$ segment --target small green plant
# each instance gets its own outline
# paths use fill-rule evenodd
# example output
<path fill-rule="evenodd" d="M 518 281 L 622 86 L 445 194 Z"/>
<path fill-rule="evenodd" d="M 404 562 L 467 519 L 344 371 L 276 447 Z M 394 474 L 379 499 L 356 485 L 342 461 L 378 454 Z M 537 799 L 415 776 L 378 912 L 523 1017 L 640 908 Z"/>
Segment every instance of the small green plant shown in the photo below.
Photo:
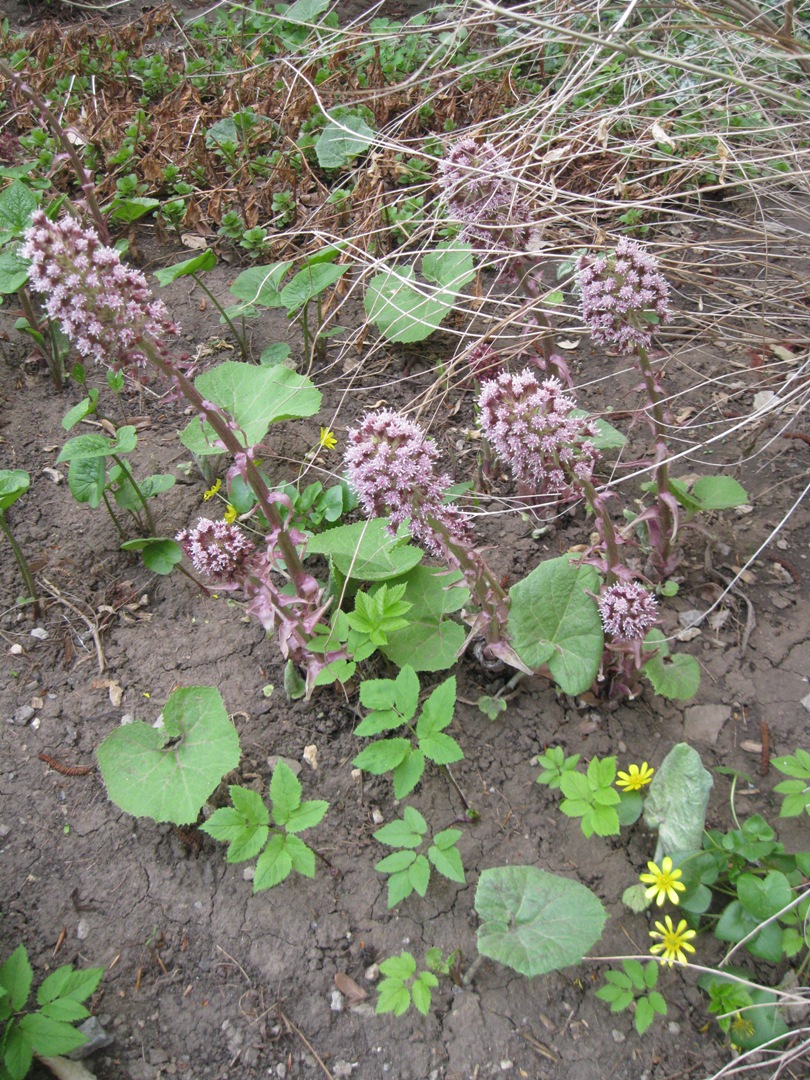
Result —
<path fill-rule="evenodd" d="M 795 754 L 772 758 L 771 765 L 790 778 L 775 785 L 774 792 L 784 796 L 780 809 L 780 817 L 796 817 L 805 813 L 810 815 L 810 753 L 798 747 Z"/>
<path fill-rule="evenodd" d="M 392 772 L 395 798 L 401 799 L 413 790 L 422 777 L 427 759 L 439 765 L 448 765 L 462 759 L 464 755 L 456 740 L 444 732 L 453 720 L 456 696 L 456 680 L 453 675 L 435 688 L 425 702 L 417 721 L 413 724 L 419 701 L 419 680 L 413 668 L 406 664 L 395 679 L 365 680 L 360 689 L 360 701 L 364 707 L 371 710 L 355 731 L 356 736 L 369 737 L 407 725 L 409 736 L 380 739 L 367 746 L 353 761 L 354 766 L 374 775 Z"/>
<path fill-rule="evenodd" d="M 114 438 L 98 433 L 83 434 L 67 440 L 56 462 L 69 461 L 68 482 L 71 493 L 79 504 L 87 503 L 95 509 L 103 501 L 122 541 L 128 540 L 127 534 L 110 501 L 110 495 L 117 507 L 131 516 L 141 534 L 156 536 L 156 525 L 147 500 L 169 489 L 176 483 L 172 474 L 155 474 L 137 481 L 125 456 L 133 451 L 138 443 L 134 425 L 123 425 L 117 429 Z M 63 421 L 69 428 L 96 409 L 96 399 L 90 396 L 71 410 Z M 76 411 L 85 410 L 81 416 Z"/>
<path fill-rule="evenodd" d="M 621 796 L 613 785 L 616 778 L 616 756 L 611 756 L 603 759 L 594 757 L 589 764 L 585 775 L 572 769 L 561 773 L 559 787 L 565 797 L 560 805 L 560 809 L 566 816 L 581 819 L 582 832 L 586 837 L 618 835 L 620 831 L 620 819 L 616 808 L 621 801 Z"/>
<path fill-rule="evenodd" d="M 39 618 L 39 597 L 34 578 L 25 555 L 13 535 L 7 519 L 6 511 L 27 492 L 30 486 L 30 476 L 25 470 L 0 470 L 0 528 L 8 541 L 28 593 L 23 602 L 32 602 L 35 618 Z"/>
<path fill-rule="evenodd" d="M 432 970 L 422 970 L 417 975 L 416 962 L 411 953 L 404 950 L 398 956 L 389 958 L 379 964 L 380 970 L 385 977 L 378 986 L 379 996 L 376 1007 L 376 1014 L 393 1013 L 396 1017 L 406 1013 L 412 1004 L 424 1017 L 429 1013 L 433 991 L 439 985 L 437 976 Z"/>
<path fill-rule="evenodd" d="M 405 807 L 402 818 L 387 824 L 374 833 L 375 839 L 387 846 L 399 849 L 376 863 L 375 870 L 388 875 L 388 907 L 393 908 L 414 891 L 424 898 L 430 881 L 431 865 L 441 874 L 450 880 L 462 884 L 466 883 L 461 857 L 456 845 L 462 834 L 459 829 L 446 829 L 435 834 L 425 854 L 418 851 L 426 841 L 428 825 L 421 813 L 412 807 Z"/>
<path fill-rule="evenodd" d="M 0 968 L 0 1023 L 4 1028 L 0 1044 L 0 1074 L 4 1080 L 23 1080 L 32 1065 L 34 1054 L 44 1057 L 53 1057 L 66 1054 L 84 1045 L 88 1039 L 72 1025 L 91 1016 L 83 1003 L 94 993 L 104 973 L 104 968 L 75 969 L 70 965 L 61 966 L 46 977 L 37 989 L 35 1010 L 28 1003 L 33 981 L 33 972 L 25 946 L 20 944 Z"/>
<path fill-rule="evenodd" d="M 233 806 L 217 809 L 201 828 L 215 839 L 228 844 L 227 861 L 233 863 L 245 861 L 258 856 L 253 883 L 254 893 L 273 887 L 286 879 L 293 870 L 309 878 L 315 877 L 315 853 L 297 834 L 313 827 L 321 821 L 329 807 L 329 803 L 323 800 L 301 801 L 302 787 L 293 771 L 282 761 L 278 761 L 268 789 L 272 807 L 270 812 L 260 795 L 253 790 L 234 785 L 228 789 Z M 271 816 L 276 829 L 270 827 Z"/>
<path fill-rule="evenodd" d="M 639 1035 L 643 1035 L 649 1028 L 657 1015 L 665 1016 L 667 1012 L 667 1004 L 661 993 L 656 990 L 660 965 L 652 960 L 643 965 L 636 959 L 626 959 L 622 961 L 623 971 L 609 970 L 605 973 L 605 985 L 596 991 L 596 997 L 609 1004 L 614 1014 L 632 1008 L 635 1028 Z"/>
<path fill-rule="evenodd" d="M 538 776 L 536 783 L 546 785 L 551 789 L 559 789 L 563 774 L 574 770 L 580 759 L 580 754 L 566 756 L 562 746 L 554 746 L 548 748 L 545 753 L 537 756 L 536 763 L 543 767 L 544 771 Z"/>
<path fill-rule="evenodd" d="M 752 1050 L 764 1044 L 771 1044 L 790 1033 L 778 1007 L 778 999 L 775 993 L 744 978 L 745 973 L 731 967 L 723 972 L 704 973 L 697 980 L 698 984 L 709 996 L 708 1012 L 714 1016 L 721 1031 L 727 1035 L 731 1047 L 738 1051 Z"/>

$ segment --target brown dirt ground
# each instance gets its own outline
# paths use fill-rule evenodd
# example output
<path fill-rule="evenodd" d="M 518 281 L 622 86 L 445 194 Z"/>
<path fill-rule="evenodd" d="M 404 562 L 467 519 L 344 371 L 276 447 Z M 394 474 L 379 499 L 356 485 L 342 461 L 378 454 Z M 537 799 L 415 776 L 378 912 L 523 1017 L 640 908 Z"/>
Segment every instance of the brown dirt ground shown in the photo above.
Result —
<path fill-rule="evenodd" d="M 1 956 L 24 940 L 37 973 L 66 961 L 109 968 L 92 1006 L 116 1041 L 88 1061 L 99 1080 L 351 1076 L 358 1080 L 473 1080 L 498 1075 L 555 1080 L 643 1080 L 708 1076 L 728 1058 L 689 971 L 675 970 L 662 976 L 670 1015 L 639 1040 L 626 1013 L 614 1017 L 593 995 L 600 969 L 590 964 L 531 981 L 488 961 L 464 990 L 443 982 L 427 1017 L 376 1017 L 371 1006 L 333 1008 L 334 975 L 345 972 L 362 985 L 368 964 L 408 947 L 419 959 L 430 945 L 462 950 L 465 966 L 476 956 L 474 891 L 481 868 L 528 863 L 576 877 L 597 892 L 612 915 L 597 954 L 646 952 L 649 918 L 628 913 L 619 898 L 652 853 L 652 839 L 639 825 L 615 841 L 584 840 L 578 825 L 559 814 L 556 795 L 536 786 L 533 757 L 551 743 L 575 752 L 658 764 L 675 742 L 690 741 L 709 767 L 723 765 L 756 777 L 756 786 L 740 785 L 736 810 L 776 818 L 775 771 L 759 776 L 759 756 L 741 747 L 768 726 L 774 754 L 806 746 L 810 627 L 808 599 L 808 508 L 801 506 L 719 611 L 727 613 L 683 647 L 698 658 L 704 675 L 698 696 L 681 708 L 650 693 L 612 710 L 559 696 L 540 678 L 521 683 L 502 719 L 492 724 L 472 704 L 459 704 L 453 732 L 466 752 L 455 777 L 481 816 L 460 841 L 468 882 L 463 888 L 438 877 L 422 901 L 415 895 L 388 912 L 383 881 L 372 867 L 382 851 L 372 837 L 377 810 L 389 821 L 396 813 L 389 782 L 371 778 L 360 788 L 352 778 L 355 712 L 330 690 L 308 702 L 286 703 L 278 652 L 259 627 L 221 600 L 206 599 L 180 574 L 158 579 L 120 551 L 107 515 L 78 506 L 49 476 L 65 438 L 60 419 L 79 396 L 73 388 L 58 396 L 15 337 L 8 304 L 0 312 L 5 341 L 0 369 L 0 460 L 32 474 L 32 490 L 9 513 L 15 535 L 54 593 L 40 622 L 48 639 L 32 638 L 30 614 L 14 611 L 19 584 L 7 546 L 0 567 L 0 748 Z M 216 684 L 238 726 L 243 756 L 236 780 L 266 790 L 271 754 L 301 761 L 305 745 L 318 746 L 318 768 L 301 767 L 305 796 L 329 799 L 332 808 L 312 840 L 335 867 L 254 897 L 241 865 L 226 866 L 222 848 L 200 833 L 191 846 L 172 828 L 130 818 L 108 801 L 98 773 L 65 778 L 37 758 L 43 751 L 69 764 L 93 765 L 95 749 L 126 713 L 153 721 L 173 687 Z M 753 512 L 717 515 L 708 523 L 714 572 L 727 577 L 758 548 L 807 481 L 808 442 L 779 438 L 737 473 L 752 495 Z M 178 413 L 149 394 L 131 408 L 148 418 L 135 460 L 142 469 L 176 472 L 179 485 L 156 503 L 161 533 L 171 535 L 203 511 L 203 480 L 177 471 L 186 456 L 176 437 Z M 587 522 L 572 513 L 539 541 L 519 515 L 486 519 L 493 564 L 515 580 L 549 555 L 587 539 Z M 739 360 L 743 387 L 730 406 L 705 387 L 688 397 L 690 407 L 708 410 L 709 433 L 730 408 L 750 408 L 746 354 L 692 349 L 676 354 L 667 385 L 676 391 Z M 665 632 L 678 630 L 678 613 L 711 604 L 721 587 L 706 571 L 707 534 L 685 534 L 680 594 L 664 608 Z M 181 281 L 166 292 L 189 349 L 222 336 L 215 314 Z M 370 396 L 396 402 L 431 385 L 434 369 L 411 355 L 402 369 L 411 382 L 356 393 L 335 426 L 339 437 Z M 436 827 L 451 824 L 463 808 L 443 774 L 428 775 L 412 801 Z M 432 434 L 460 457 L 459 480 L 470 457 L 470 401 L 455 415 L 435 422 Z M 279 475 L 317 439 L 317 417 L 281 434 Z M 466 659 L 458 670 L 460 699 L 468 703 L 503 686 Z M 709 824 L 729 828 L 728 779 L 716 776 Z M 808 846 L 802 822 L 786 822 L 779 832 L 789 851 Z M 611 362 L 585 355 L 575 365 L 578 380 Z M 290 334 L 284 322 L 261 326 L 262 343 Z M 700 939 L 701 960 L 716 961 L 722 955 L 706 935 Z M 225 269 L 209 278 L 222 294 L 236 271 Z M 15 711 L 34 702 L 35 721 L 14 723 Z M 713 459 L 736 460 L 738 447 L 725 442 Z M 88 625 L 98 627 L 105 671 L 98 672 L 99 654 Z M 124 691 L 120 705 L 111 705 L 109 681 Z M 429 356 L 452 347 L 438 334 Z M 596 386 L 588 403 L 596 408 L 606 392 Z M 751 969 L 776 982 L 781 969 Z"/>

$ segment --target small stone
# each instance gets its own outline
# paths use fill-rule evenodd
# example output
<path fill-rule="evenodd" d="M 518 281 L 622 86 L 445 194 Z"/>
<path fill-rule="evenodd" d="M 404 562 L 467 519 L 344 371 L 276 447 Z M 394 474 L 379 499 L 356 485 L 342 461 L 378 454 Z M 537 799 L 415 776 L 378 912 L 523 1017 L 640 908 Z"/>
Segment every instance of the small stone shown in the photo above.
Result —
<path fill-rule="evenodd" d="M 372 820 L 375 825 L 380 825 L 384 822 L 384 817 L 383 813 L 376 806 L 372 811 Z"/>
<path fill-rule="evenodd" d="M 287 1075 L 287 1067 L 285 1063 L 281 1062 L 276 1065 L 275 1072 L 276 1076 L 283 1080 Z"/>
<path fill-rule="evenodd" d="M 281 761 L 288 766 L 296 776 L 300 775 L 302 767 L 301 763 L 297 760 L 288 758 L 280 755 L 270 755 L 267 759 L 267 763 L 271 770 L 275 770 L 276 765 Z"/>
<path fill-rule="evenodd" d="M 318 770 L 318 747 L 314 744 L 310 744 L 305 747 L 303 753 L 303 761 L 313 769 Z"/>
<path fill-rule="evenodd" d="M 361 782 L 363 773 L 361 769 L 352 769 L 351 774 L 352 780 L 355 782 Z"/>
<path fill-rule="evenodd" d="M 687 742 L 699 741 L 715 745 L 723 726 L 730 716 L 730 707 L 722 705 L 704 705 L 688 707 L 685 712 L 684 737 Z"/>
<path fill-rule="evenodd" d="M 668 1030 L 670 1034 L 676 1035 L 680 1033 L 681 1027 L 679 1023 L 675 1021 L 669 1021 L 668 1024 Z"/>
<path fill-rule="evenodd" d="M 115 1042 L 114 1037 L 106 1031 L 97 1018 L 91 1016 L 78 1026 L 77 1030 L 87 1038 L 87 1042 L 65 1055 L 72 1060 L 80 1060 L 85 1058 L 99 1050 L 109 1047 Z"/>
<path fill-rule="evenodd" d="M 626 1041 L 626 1037 L 624 1033 L 617 1029 L 613 1029 L 611 1033 L 614 1043 L 620 1044 Z"/>
<path fill-rule="evenodd" d="M 380 972 L 379 965 L 375 963 L 367 968 L 364 974 L 365 981 L 373 983 L 378 980 Z"/>
<path fill-rule="evenodd" d="M 253 881 L 255 877 L 255 867 L 251 866 L 243 869 L 242 874 L 243 880 L 248 881 Z"/>
<path fill-rule="evenodd" d="M 45 640 L 49 637 L 48 631 L 41 627 L 37 627 L 30 631 L 30 636 L 31 636 L 38 640 Z"/>
<path fill-rule="evenodd" d="M 697 609 L 690 609 L 679 614 L 679 621 L 682 627 L 689 629 L 695 626 L 702 621 L 704 613 Z"/>
<path fill-rule="evenodd" d="M 10 833 L 11 829 L 8 825 L 0 823 L 0 839 L 4 838 Z"/>
<path fill-rule="evenodd" d="M 28 724 L 35 714 L 35 710 L 29 705 L 22 705 L 14 713 L 12 722 L 22 726 Z"/>
<path fill-rule="evenodd" d="M 337 990 L 333 990 L 331 994 L 330 1005 L 331 1012 L 339 1013 L 344 1010 L 344 999 L 342 994 Z"/>
<path fill-rule="evenodd" d="M 510 1070 L 514 1067 L 514 1063 L 508 1059 L 504 1059 L 500 1061 L 500 1069 L 505 1072 Z"/>
<path fill-rule="evenodd" d="M 9 652 L 12 655 L 19 655 L 23 654 L 23 648 L 20 644 L 16 643 L 10 647 Z"/>
<path fill-rule="evenodd" d="M 338 1060 L 332 1065 L 331 1070 L 333 1076 L 338 1080 L 345 1080 L 351 1076 L 354 1069 L 358 1068 L 359 1062 L 352 1063 L 342 1060 Z"/>
<path fill-rule="evenodd" d="M 80 940 L 86 940 L 89 934 L 89 922 L 83 917 L 79 919 L 76 930 L 76 937 Z"/>
<path fill-rule="evenodd" d="M 807 710 L 810 711 L 810 693 L 804 697 L 801 701 L 802 706 Z"/>
<path fill-rule="evenodd" d="M 41 725 L 41 721 L 39 717 L 35 717 L 31 722 L 30 727 L 35 731 L 39 730 Z"/>
<path fill-rule="evenodd" d="M 702 635 L 702 631 L 698 626 L 693 626 L 687 629 L 679 631 L 675 636 L 678 641 L 684 643 L 688 642 Z"/>
<path fill-rule="evenodd" d="M 40 697 L 33 697 L 31 700 L 31 707 L 35 710 L 41 710 L 44 706 L 44 700 Z"/>

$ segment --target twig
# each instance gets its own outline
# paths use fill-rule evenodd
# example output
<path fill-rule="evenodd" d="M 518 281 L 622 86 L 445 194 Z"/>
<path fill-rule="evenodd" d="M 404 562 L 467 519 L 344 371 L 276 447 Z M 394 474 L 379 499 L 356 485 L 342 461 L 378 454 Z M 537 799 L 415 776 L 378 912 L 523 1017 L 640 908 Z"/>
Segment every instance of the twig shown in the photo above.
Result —
<path fill-rule="evenodd" d="M 55 601 L 64 605 L 86 624 L 95 643 L 99 675 L 104 673 L 106 663 L 100 639 L 98 625 L 91 622 L 76 606 L 66 599 L 52 583 L 43 577 L 42 583 Z"/>
<path fill-rule="evenodd" d="M 330 1080 L 334 1080 L 333 1076 L 327 1067 L 302 1032 L 286 1015 L 279 1007 L 277 1010 L 277 1014 L 282 1021 L 299 1037 L 318 1063 L 326 1076 Z"/>

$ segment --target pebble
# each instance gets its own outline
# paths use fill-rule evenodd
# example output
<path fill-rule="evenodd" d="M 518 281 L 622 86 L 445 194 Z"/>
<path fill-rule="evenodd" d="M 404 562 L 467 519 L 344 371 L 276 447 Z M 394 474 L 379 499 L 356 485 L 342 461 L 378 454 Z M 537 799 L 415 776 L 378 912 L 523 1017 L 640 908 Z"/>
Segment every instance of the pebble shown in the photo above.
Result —
<path fill-rule="evenodd" d="M 89 922 L 83 917 L 79 919 L 76 930 L 76 937 L 80 940 L 86 940 L 89 934 Z"/>
<path fill-rule="evenodd" d="M 620 1044 L 626 1041 L 626 1037 L 624 1033 L 617 1029 L 613 1029 L 611 1034 L 613 1039 L 615 1043 Z"/>
<path fill-rule="evenodd" d="M 275 1072 L 276 1076 L 283 1080 L 287 1075 L 287 1068 L 285 1063 L 281 1062 L 276 1065 Z"/>
<path fill-rule="evenodd" d="M 372 820 L 375 825 L 381 825 L 385 819 L 383 813 L 379 809 L 375 807 L 372 811 Z"/>
<path fill-rule="evenodd" d="M 0 823 L 0 839 L 4 838 L 11 832 L 11 827 L 5 824 Z"/>
<path fill-rule="evenodd" d="M 97 1018 L 91 1016 L 78 1026 L 77 1030 L 87 1038 L 87 1042 L 65 1055 L 72 1060 L 81 1060 L 101 1049 L 111 1046 L 115 1040 L 113 1036 L 106 1031 Z"/>
<path fill-rule="evenodd" d="M 344 1080 L 352 1075 L 353 1070 L 358 1067 L 359 1062 L 350 1063 L 350 1062 L 339 1060 L 332 1065 L 331 1070 L 333 1076 L 338 1080 Z"/>
<path fill-rule="evenodd" d="M 806 710 L 810 711 L 810 694 L 806 695 L 801 701 L 801 703 Z"/>
<path fill-rule="evenodd" d="M 364 974 L 365 980 L 372 983 L 378 980 L 380 972 L 379 965 L 375 963 L 367 968 Z"/>
<path fill-rule="evenodd" d="M 690 609 L 679 614 L 679 621 L 682 626 L 687 629 L 694 627 L 702 620 L 704 613 L 697 609 Z"/>
<path fill-rule="evenodd" d="M 13 717 L 13 723 L 24 726 L 35 716 L 35 710 L 29 705 L 23 705 L 16 710 Z"/>
<path fill-rule="evenodd" d="M 332 1012 L 339 1013 L 344 1010 L 344 1002 L 343 995 L 337 990 L 333 990 L 331 993 L 330 1008 Z"/>
<path fill-rule="evenodd" d="M 514 1067 L 514 1063 L 508 1059 L 504 1059 L 500 1061 L 500 1065 L 501 1071 L 505 1072 L 510 1070 Z"/>
<path fill-rule="evenodd" d="M 38 627 L 31 630 L 29 635 L 38 640 L 45 640 L 49 637 L 48 631 L 43 628 Z"/>
<path fill-rule="evenodd" d="M 22 646 L 16 642 L 10 647 L 9 652 L 12 655 L 21 655 L 24 651 Z"/>
<path fill-rule="evenodd" d="M 674 1021 L 670 1021 L 668 1024 L 668 1030 L 670 1034 L 676 1035 L 680 1033 L 681 1029 L 680 1024 Z"/>
<path fill-rule="evenodd" d="M 255 867 L 251 866 L 243 869 L 242 874 L 244 881 L 250 881 L 254 880 L 255 876 Z"/>

